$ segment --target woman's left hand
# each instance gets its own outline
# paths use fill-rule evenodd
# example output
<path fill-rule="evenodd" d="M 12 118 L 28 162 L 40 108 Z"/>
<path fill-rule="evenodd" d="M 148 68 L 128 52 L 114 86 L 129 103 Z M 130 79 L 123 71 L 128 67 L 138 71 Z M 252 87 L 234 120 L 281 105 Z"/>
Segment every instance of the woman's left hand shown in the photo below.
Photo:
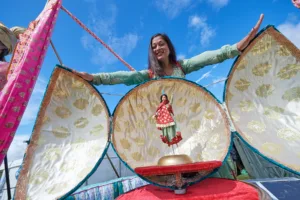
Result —
<path fill-rule="evenodd" d="M 259 29 L 264 17 L 264 14 L 261 14 L 259 19 L 257 23 L 254 28 L 252 28 L 251 32 L 244 38 L 239 42 L 237 43 L 237 47 L 239 51 L 243 51 L 249 44 L 251 40 L 255 37 Z"/>
<path fill-rule="evenodd" d="M 293 5 L 297 8 L 300 9 L 300 0 L 292 0 Z"/>

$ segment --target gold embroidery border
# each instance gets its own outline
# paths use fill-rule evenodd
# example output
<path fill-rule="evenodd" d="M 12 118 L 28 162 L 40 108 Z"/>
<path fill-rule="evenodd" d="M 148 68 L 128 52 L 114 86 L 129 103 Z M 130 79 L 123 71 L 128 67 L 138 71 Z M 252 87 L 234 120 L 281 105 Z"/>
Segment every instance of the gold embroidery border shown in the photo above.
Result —
<path fill-rule="evenodd" d="M 237 69 L 237 67 L 247 53 L 252 50 L 253 46 L 258 42 L 267 34 L 271 36 L 273 38 L 281 45 L 282 45 L 286 46 L 291 53 L 296 59 L 299 63 L 300 59 L 300 50 L 289 40 L 282 34 L 278 31 L 273 28 L 275 27 L 269 27 L 258 36 L 254 39 L 254 40 L 246 49 L 238 59 L 234 65 L 228 79 L 226 87 L 226 94 L 229 90 L 232 78 L 234 73 Z M 295 168 L 290 166 L 290 164 L 286 164 L 282 162 L 270 155 L 264 155 L 266 154 L 261 152 L 263 151 L 257 149 L 257 147 L 254 147 L 247 139 L 247 138 L 239 128 L 234 121 L 235 120 L 232 120 L 234 127 L 237 131 L 249 145 L 255 149 L 261 154 L 270 159 L 295 171 L 297 171 Z M 228 95 L 225 96 L 225 102 L 228 109 L 228 113 L 229 113 L 231 119 L 233 119 L 230 111 Z"/>
<path fill-rule="evenodd" d="M 113 123 L 111 138 L 111 141 L 118 155 L 119 155 L 119 153 L 114 135 L 115 125 L 116 116 L 118 116 L 119 111 L 122 106 L 123 103 L 133 94 L 137 91 L 142 89 L 144 87 L 148 87 L 149 85 L 158 81 L 165 82 L 177 82 L 188 85 L 185 87 L 189 88 L 188 86 L 196 88 L 197 90 L 201 92 L 204 97 L 210 100 L 218 107 L 221 113 L 223 120 L 225 123 L 225 128 L 227 129 L 226 133 L 228 137 L 228 148 L 226 149 L 229 149 L 231 142 L 231 137 L 230 124 L 228 120 L 228 118 L 224 110 L 218 102 L 211 94 L 201 87 L 196 85 L 196 84 L 186 80 L 182 79 L 161 79 L 157 80 L 151 80 L 133 89 L 124 96 L 119 103 L 116 108 L 112 119 Z M 223 156 L 224 160 L 229 150 L 226 151 Z M 128 166 L 132 169 L 132 168 L 127 162 L 123 160 L 126 164 Z"/>
<path fill-rule="evenodd" d="M 35 126 L 31 138 L 30 143 L 26 150 L 26 156 L 23 162 L 22 167 L 16 186 L 15 199 L 21 199 L 25 200 L 26 199 L 29 181 L 29 173 L 35 151 L 38 145 L 37 143 L 39 139 L 40 134 L 43 123 L 43 118 L 50 102 L 58 78 L 61 74 L 69 76 L 72 76 L 82 83 L 94 94 L 95 94 L 103 105 L 108 120 L 107 121 L 108 132 L 107 133 L 107 141 L 109 140 L 110 124 L 109 115 L 107 107 L 104 101 L 100 95 L 95 90 L 91 85 L 71 72 L 61 68 L 56 67 L 53 73 L 51 78 L 45 95 L 41 105 L 40 110 L 37 116 Z M 56 197 L 59 198 L 61 197 Z"/>

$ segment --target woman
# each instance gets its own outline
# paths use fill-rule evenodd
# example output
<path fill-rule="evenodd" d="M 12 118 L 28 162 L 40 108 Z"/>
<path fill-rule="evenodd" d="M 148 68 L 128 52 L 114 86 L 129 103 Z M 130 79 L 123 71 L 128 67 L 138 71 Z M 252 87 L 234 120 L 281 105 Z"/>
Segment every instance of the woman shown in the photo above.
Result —
<path fill-rule="evenodd" d="M 105 84 L 103 85 L 121 84 L 132 85 L 141 83 L 155 77 L 171 76 L 176 77 L 185 78 L 186 74 L 196 71 L 206 66 L 222 62 L 227 59 L 236 57 L 240 52 L 244 50 L 255 36 L 258 31 L 263 19 L 264 15 L 261 13 L 260 18 L 255 26 L 247 36 L 235 45 L 227 45 L 218 50 L 205 52 L 192 58 L 178 61 L 177 60 L 174 46 L 167 35 L 163 34 L 157 34 L 152 37 L 150 41 L 148 56 L 148 70 L 126 72 L 122 71 L 110 73 L 89 74 L 84 72 L 80 72 L 72 71 L 76 74 L 96 85 Z M 226 178 L 235 178 L 234 171 L 234 165 L 230 157 L 229 157 L 226 162 L 218 171 L 215 176 Z"/>
<path fill-rule="evenodd" d="M 121 71 L 110 73 L 89 74 L 84 72 L 78 72 L 74 70 L 73 72 L 86 80 L 91 82 L 96 85 L 102 85 L 100 84 L 108 85 L 119 84 L 132 85 L 141 83 L 155 77 L 171 76 L 185 78 L 186 74 L 196 71 L 206 66 L 222 62 L 227 59 L 236 57 L 240 52 L 244 50 L 255 36 L 258 31 L 263 19 L 264 15 L 262 14 L 256 25 L 246 37 L 236 44 L 231 46 L 227 44 L 218 50 L 205 52 L 189 59 L 177 61 L 175 49 L 168 36 L 164 34 L 157 34 L 152 37 L 150 41 L 148 56 L 148 70 L 134 71 Z"/>
<path fill-rule="evenodd" d="M 8 29 L 4 24 L 0 23 L 0 91 L 2 90 L 7 80 L 6 79 L 6 75 L 9 64 L 10 63 L 6 62 L 5 57 L 13 52 L 15 47 L 16 47 L 18 36 L 19 38 L 19 34 L 23 33 L 25 30 L 24 28 L 18 27 L 13 27 L 12 29 Z"/>
<path fill-rule="evenodd" d="M 162 94 L 160 99 L 161 101 L 159 102 L 161 102 L 156 111 L 155 115 L 152 117 L 156 119 L 156 127 L 160 130 L 162 131 L 161 140 L 169 146 L 179 143 L 182 139 L 181 134 L 181 132 L 177 130 L 176 121 L 175 123 L 173 110 L 171 105 L 166 94 Z"/>

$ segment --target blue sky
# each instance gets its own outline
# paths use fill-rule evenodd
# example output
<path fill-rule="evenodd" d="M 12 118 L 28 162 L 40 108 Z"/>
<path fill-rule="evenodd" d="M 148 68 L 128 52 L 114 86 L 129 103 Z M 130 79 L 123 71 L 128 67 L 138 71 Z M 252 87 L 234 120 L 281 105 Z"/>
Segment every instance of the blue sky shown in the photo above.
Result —
<path fill-rule="evenodd" d="M 113 0 L 73 0 L 71 1 L 63 1 L 63 5 L 83 22 L 102 39 L 107 43 L 120 55 L 137 70 L 147 69 L 147 53 L 150 37 L 157 32 L 163 32 L 169 35 L 175 46 L 179 58 L 188 58 L 208 50 L 218 49 L 223 45 L 236 43 L 244 37 L 255 24 L 262 12 L 266 15 L 261 28 L 269 24 L 273 24 L 300 48 L 300 12 L 287 0 L 253 0 L 249 1 L 233 0 L 150 0 L 146 1 L 134 0 L 129 1 Z M 52 39 L 65 65 L 74 69 L 91 73 L 100 72 L 111 72 L 121 70 L 128 70 L 125 66 L 113 57 L 103 46 L 90 36 L 64 12 L 60 11 Z M 29 138 L 31 133 L 41 100 L 52 71 L 58 62 L 51 48 L 49 47 L 40 75 L 27 109 L 24 115 L 8 155 L 9 160 L 17 159 L 22 157 L 25 147 L 22 141 Z M 18 26 L 27 27 L 30 21 L 34 20 L 42 10 L 46 1 L 28 0 L 1 1 L 1 20 L 7 27 Z M 187 79 L 197 82 L 203 86 L 226 77 L 234 60 L 234 58 L 217 65 L 206 67 L 187 76 Z M 96 87 L 102 92 L 125 94 L 131 87 L 120 85 L 114 86 L 102 86 Z M 220 83 L 207 88 L 221 100 L 224 84 Z M 121 97 L 104 95 L 111 113 Z"/>

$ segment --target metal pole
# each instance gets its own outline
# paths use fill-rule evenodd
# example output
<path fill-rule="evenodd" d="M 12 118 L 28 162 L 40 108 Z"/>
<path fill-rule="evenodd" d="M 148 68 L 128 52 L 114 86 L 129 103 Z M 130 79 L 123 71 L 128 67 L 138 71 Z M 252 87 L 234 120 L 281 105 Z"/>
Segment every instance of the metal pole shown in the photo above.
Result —
<path fill-rule="evenodd" d="M 51 39 L 50 42 L 50 43 L 58 60 L 59 60 L 61 66 L 63 66 L 63 63 L 54 45 Z"/>
<path fill-rule="evenodd" d="M 6 182 L 7 194 L 8 200 L 11 200 L 11 196 L 10 185 L 9 173 L 8 164 L 7 157 L 6 155 L 4 159 L 5 169 Z"/>
<path fill-rule="evenodd" d="M 115 173 L 118 178 L 120 178 L 120 177 L 118 173 L 111 160 L 107 152 L 106 155 Z"/>

